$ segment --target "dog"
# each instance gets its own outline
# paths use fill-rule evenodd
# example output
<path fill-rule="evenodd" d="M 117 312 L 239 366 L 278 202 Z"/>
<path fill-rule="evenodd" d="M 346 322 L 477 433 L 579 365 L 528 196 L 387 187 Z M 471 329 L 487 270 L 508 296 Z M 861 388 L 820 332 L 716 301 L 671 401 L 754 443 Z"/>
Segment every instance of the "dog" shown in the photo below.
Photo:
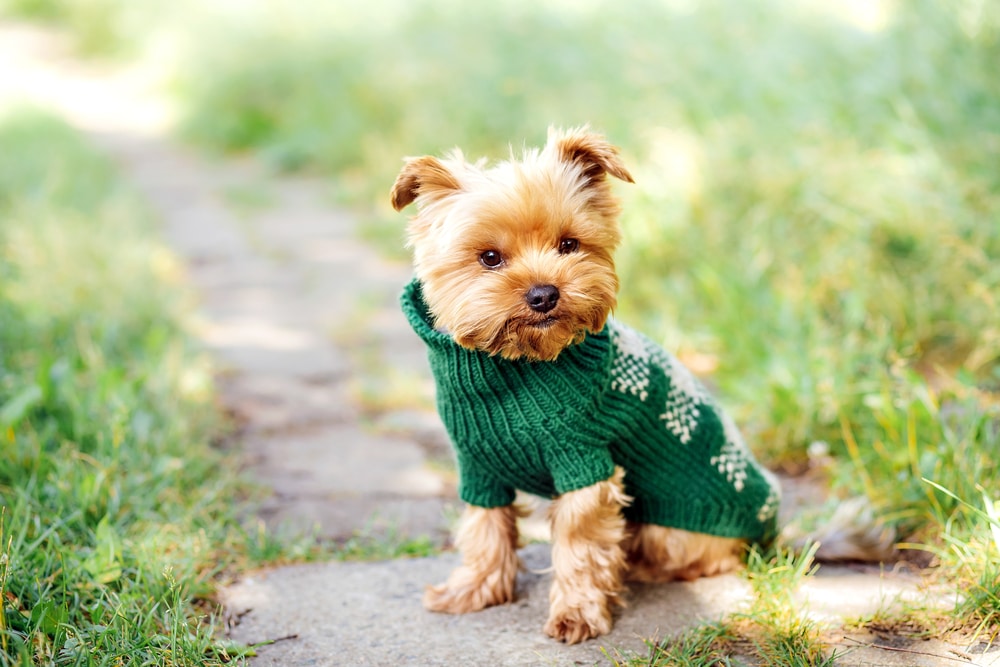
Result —
<path fill-rule="evenodd" d="M 696 378 L 674 357 L 641 334 L 612 318 L 619 285 L 613 257 L 620 240 L 620 206 L 608 177 L 633 183 L 616 147 L 585 126 L 566 130 L 550 128 L 546 145 L 495 164 L 467 161 L 458 149 L 442 158 L 427 156 L 407 159 L 390 192 L 396 211 L 417 203 L 406 230 L 416 273 L 400 300 L 410 323 L 426 344 L 436 382 L 438 410 L 456 449 L 460 496 L 467 504 L 455 538 L 463 562 L 442 585 L 428 587 L 422 602 L 428 610 L 458 614 L 512 601 L 519 567 L 517 519 L 524 513 L 514 502 L 515 489 L 554 499 L 550 509 L 553 579 L 545 633 L 557 640 L 574 644 L 609 632 L 625 580 L 656 582 L 711 576 L 738 568 L 746 544 L 773 539 L 781 493 L 776 479 L 754 459 L 735 426 Z"/>

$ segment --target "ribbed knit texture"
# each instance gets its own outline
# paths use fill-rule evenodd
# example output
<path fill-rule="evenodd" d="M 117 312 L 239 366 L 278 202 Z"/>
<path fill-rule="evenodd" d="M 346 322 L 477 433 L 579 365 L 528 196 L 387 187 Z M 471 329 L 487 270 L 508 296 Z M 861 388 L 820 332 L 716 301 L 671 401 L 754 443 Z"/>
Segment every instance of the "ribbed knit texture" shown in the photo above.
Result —
<path fill-rule="evenodd" d="M 548 498 L 610 478 L 616 464 L 624 467 L 626 492 L 635 499 L 625 510 L 627 519 L 722 536 L 764 541 L 773 537 L 780 494 L 775 478 L 755 461 L 734 425 L 690 372 L 668 353 L 637 332 L 612 320 L 602 331 L 563 351 L 555 361 L 508 360 L 460 347 L 445 333 L 436 331 L 421 295 L 421 285 L 415 280 L 407 286 L 400 301 L 409 322 L 428 346 L 430 363 L 437 385 L 437 406 L 456 450 L 460 477 L 459 496 L 469 504 L 488 508 L 512 503 L 516 488 Z"/>

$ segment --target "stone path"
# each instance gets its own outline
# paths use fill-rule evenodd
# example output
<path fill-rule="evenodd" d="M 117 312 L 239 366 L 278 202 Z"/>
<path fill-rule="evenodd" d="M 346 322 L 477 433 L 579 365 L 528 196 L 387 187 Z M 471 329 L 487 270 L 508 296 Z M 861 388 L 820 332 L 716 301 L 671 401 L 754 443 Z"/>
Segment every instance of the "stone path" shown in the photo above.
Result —
<path fill-rule="evenodd" d="M 427 410 L 432 392 L 422 347 L 397 310 L 396 295 L 410 273 L 408 266 L 388 262 L 358 240 L 356 219 L 330 204 L 330 193 L 323 181 L 277 178 L 250 162 L 213 162 L 183 149 L 165 137 L 173 118 L 143 72 L 105 71 L 76 63 L 48 32 L 11 25 L 0 27 L 0 107 L 20 98 L 54 109 L 83 131 L 115 161 L 160 217 L 163 235 L 176 252 L 200 298 L 198 332 L 217 360 L 222 403 L 239 424 L 234 442 L 248 471 L 267 490 L 260 516 L 277 531 L 314 531 L 322 537 L 344 539 L 360 531 L 447 540 L 447 517 L 457 513 L 446 438 L 436 416 Z M 747 583 L 736 575 L 669 585 L 632 587 L 612 635 L 571 648 L 556 643 L 542 635 L 549 579 L 547 547 L 536 543 L 523 550 L 526 565 L 515 604 L 460 617 L 426 613 L 418 603 L 423 585 L 442 580 L 457 561 L 456 555 L 372 563 L 309 564 L 249 574 L 221 594 L 232 620 L 231 638 L 250 644 L 264 643 L 253 665 L 548 665 L 612 663 L 620 650 L 646 651 L 644 642 L 738 610 L 748 599 Z M 923 595 L 914 577 L 868 569 L 826 568 L 797 592 L 810 615 L 835 622 Z M 837 640 L 846 652 L 836 665 L 1000 665 L 1000 653 L 969 647 L 859 635 Z"/>
<path fill-rule="evenodd" d="M 323 538 L 346 539 L 359 530 L 399 532 L 400 537 L 430 535 L 440 544 L 447 536 L 445 506 L 454 501 L 453 485 L 446 475 L 429 467 L 429 459 L 447 457 L 447 438 L 432 414 L 406 408 L 429 404 L 432 396 L 423 346 L 410 332 L 396 303 L 397 294 L 411 273 L 407 265 L 388 262 L 357 239 L 356 219 L 332 206 L 330 186 L 318 180 L 277 178 L 252 162 L 212 162 L 184 150 L 165 138 L 171 119 L 170 109 L 154 96 L 141 72 L 107 71 L 73 62 L 47 32 L 24 28 L 3 31 L 6 97 L 20 95 L 55 109 L 88 134 L 114 160 L 159 216 L 164 236 L 180 258 L 200 298 L 198 334 L 216 356 L 222 404 L 235 418 L 246 467 L 270 492 L 260 515 L 279 531 L 314 531 Z M 390 381 L 403 384 L 412 394 L 399 410 L 359 401 L 359 394 L 388 392 Z"/>
<path fill-rule="evenodd" d="M 248 610 L 233 634 L 244 642 L 267 637 L 276 643 L 261 648 L 255 666 L 355 665 L 488 666 L 501 665 L 608 665 L 627 656 L 649 656 L 647 640 L 673 636 L 704 621 L 717 620 L 744 607 L 751 600 L 748 582 L 734 574 L 666 585 L 632 585 L 625 598 L 629 606 L 619 613 L 611 634 L 580 645 L 566 646 L 548 639 L 541 630 L 546 618 L 550 577 L 545 572 L 550 564 L 547 544 L 532 544 L 521 551 L 527 570 L 518 579 L 517 602 L 461 617 L 426 613 L 419 604 L 424 583 L 442 581 L 459 560 L 454 556 L 370 563 L 312 564 L 287 567 L 251 576 L 227 591 L 227 601 L 236 611 Z M 825 567 L 822 575 L 807 579 L 794 596 L 813 618 L 837 628 L 845 617 L 858 617 L 921 598 L 915 577 L 847 567 Z M 973 660 L 961 658 L 955 651 L 982 653 L 984 646 L 970 647 L 858 631 L 847 634 L 838 631 L 827 638 L 841 657 L 833 663 L 839 667 L 888 666 L 1000 665 L 1000 651 L 978 656 Z M 733 657 L 733 665 L 757 664 L 739 655 Z"/>

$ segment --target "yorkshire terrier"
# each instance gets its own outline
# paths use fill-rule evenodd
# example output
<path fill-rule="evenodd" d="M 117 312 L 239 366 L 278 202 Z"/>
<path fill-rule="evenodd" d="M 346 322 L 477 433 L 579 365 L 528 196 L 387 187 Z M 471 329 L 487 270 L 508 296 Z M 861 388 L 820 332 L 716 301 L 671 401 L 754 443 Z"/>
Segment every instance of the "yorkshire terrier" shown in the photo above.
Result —
<path fill-rule="evenodd" d="M 633 183 L 616 146 L 585 128 L 550 130 L 546 145 L 494 165 L 467 162 L 457 149 L 443 159 L 427 156 L 407 160 L 392 189 L 390 198 L 396 211 L 417 202 L 407 233 L 414 254 L 415 278 L 402 295 L 403 310 L 426 345 L 437 384 L 437 406 L 455 447 L 460 476 L 459 495 L 468 504 L 455 538 L 463 561 L 443 585 L 427 587 L 423 605 L 434 612 L 465 613 L 512 601 L 519 564 L 517 520 L 524 512 L 514 504 L 515 489 L 555 499 L 550 509 L 553 574 L 546 634 L 572 644 L 609 632 L 625 579 L 654 582 L 710 576 L 737 568 L 746 544 L 773 538 L 780 493 L 775 479 L 755 461 L 734 425 L 698 381 L 674 357 L 642 335 L 609 317 L 616 305 L 618 283 L 613 254 L 620 241 L 619 205 L 607 176 Z"/>

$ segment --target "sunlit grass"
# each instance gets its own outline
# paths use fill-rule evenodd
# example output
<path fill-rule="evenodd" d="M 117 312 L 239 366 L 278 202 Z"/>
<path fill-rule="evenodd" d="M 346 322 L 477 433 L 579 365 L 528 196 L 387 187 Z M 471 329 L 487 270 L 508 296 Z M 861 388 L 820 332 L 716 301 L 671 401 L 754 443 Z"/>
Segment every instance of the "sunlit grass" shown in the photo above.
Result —
<path fill-rule="evenodd" d="M 745 573 L 752 591 L 752 597 L 748 607 L 717 622 L 699 625 L 679 635 L 648 646 L 648 656 L 626 656 L 613 662 L 622 667 L 672 667 L 680 665 L 715 665 L 746 664 L 747 658 L 754 664 L 812 667 L 833 664 L 834 657 L 822 642 L 820 625 L 806 616 L 794 598 L 798 585 L 816 569 L 813 557 L 819 545 L 813 544 L 796 553 L 780 548 L 765 551 L 758 548 L 750 549 Z"/>
<path fill-rule="evenodd" d="M 217 584 L 259 564 L 309 560 L 321 556 L 355 560 L 424 555 L 437 550 L 431 541 L 360 533 L 341 545 L 305 535 L 279 536 L 247 524 L 254 492 L 235 475 L 236 464 L 211 444 L 226 433 L 214 399 L 210 367 L 185 330 L 190 303 L 176 259 L 157 239 L 152 214 L 122 184 L 110 165 L 60 121 L 36 111 L 14 110 L 0 113 L 0 296 L 0 665 L 108 664 L 216 665 L 230 662 L 244 651 L 216 635 L 214 593 Z"/>
<path fill-rule="evenodd" d="M 804 611 L 794 600 L 794 593 L 802 580 L 817 570 L 813 557 L 819 545 L 814 544 L 797 553 L 778 548 L 766 553 L 757 548 L 750 549 L 746 572 L 755 596 L 750 608 L 746 613 L 734 615 L 733 629 L 754 647 L 754 652 L 767 664 L 796 665 L 821 665 L 832 664 L 832 656 L 827 655 L 820 637 L 820 626 L 806 615 Z"/>
<path fill-rule="evenodd" d="M 0 664 L 127 664 L 212 665 L 229 661 L 233 650 L 215 639 L 209 617 L 214 582 L 227 571 L 257 562 L 256 541 L 237 522 L 236 501 L 242 494 L 209 440 L 220 433 L 206 361 L 195 351 L 182 325 L 187 306 L 172 258 L 155 239 L 149 213 L 119 182 L 111 168 L 62 123 L 38 113 L 17 110 L 0 118 L 0 305 Z M 296 548 L 285 544 L 279 554 Z"/>
<path fill-rule="evenodd" d="M 660 642 L 646 641 L 646 655 L 614 655 L 607 653 L 615 667 L 701 667 L 707 665 L 731 665 L 731 648 L 737 638 L 725 622 L 702 624 L 674 638 Z"/>
<path fill-rule="evenodd" d="M 988 643 L 995 643 L 1000 636 L 1000 502 L 982 487 L 978 487 L 979 497 L 966 500 L 937 483 L 926 481 L 929 485 L 959 505 L 958 510 L 952 514 L 943 534 L 942 544 L 931 549 L 937 556 L 947 579 L 957 584 L 958 596 L 950 625 Z"/>

